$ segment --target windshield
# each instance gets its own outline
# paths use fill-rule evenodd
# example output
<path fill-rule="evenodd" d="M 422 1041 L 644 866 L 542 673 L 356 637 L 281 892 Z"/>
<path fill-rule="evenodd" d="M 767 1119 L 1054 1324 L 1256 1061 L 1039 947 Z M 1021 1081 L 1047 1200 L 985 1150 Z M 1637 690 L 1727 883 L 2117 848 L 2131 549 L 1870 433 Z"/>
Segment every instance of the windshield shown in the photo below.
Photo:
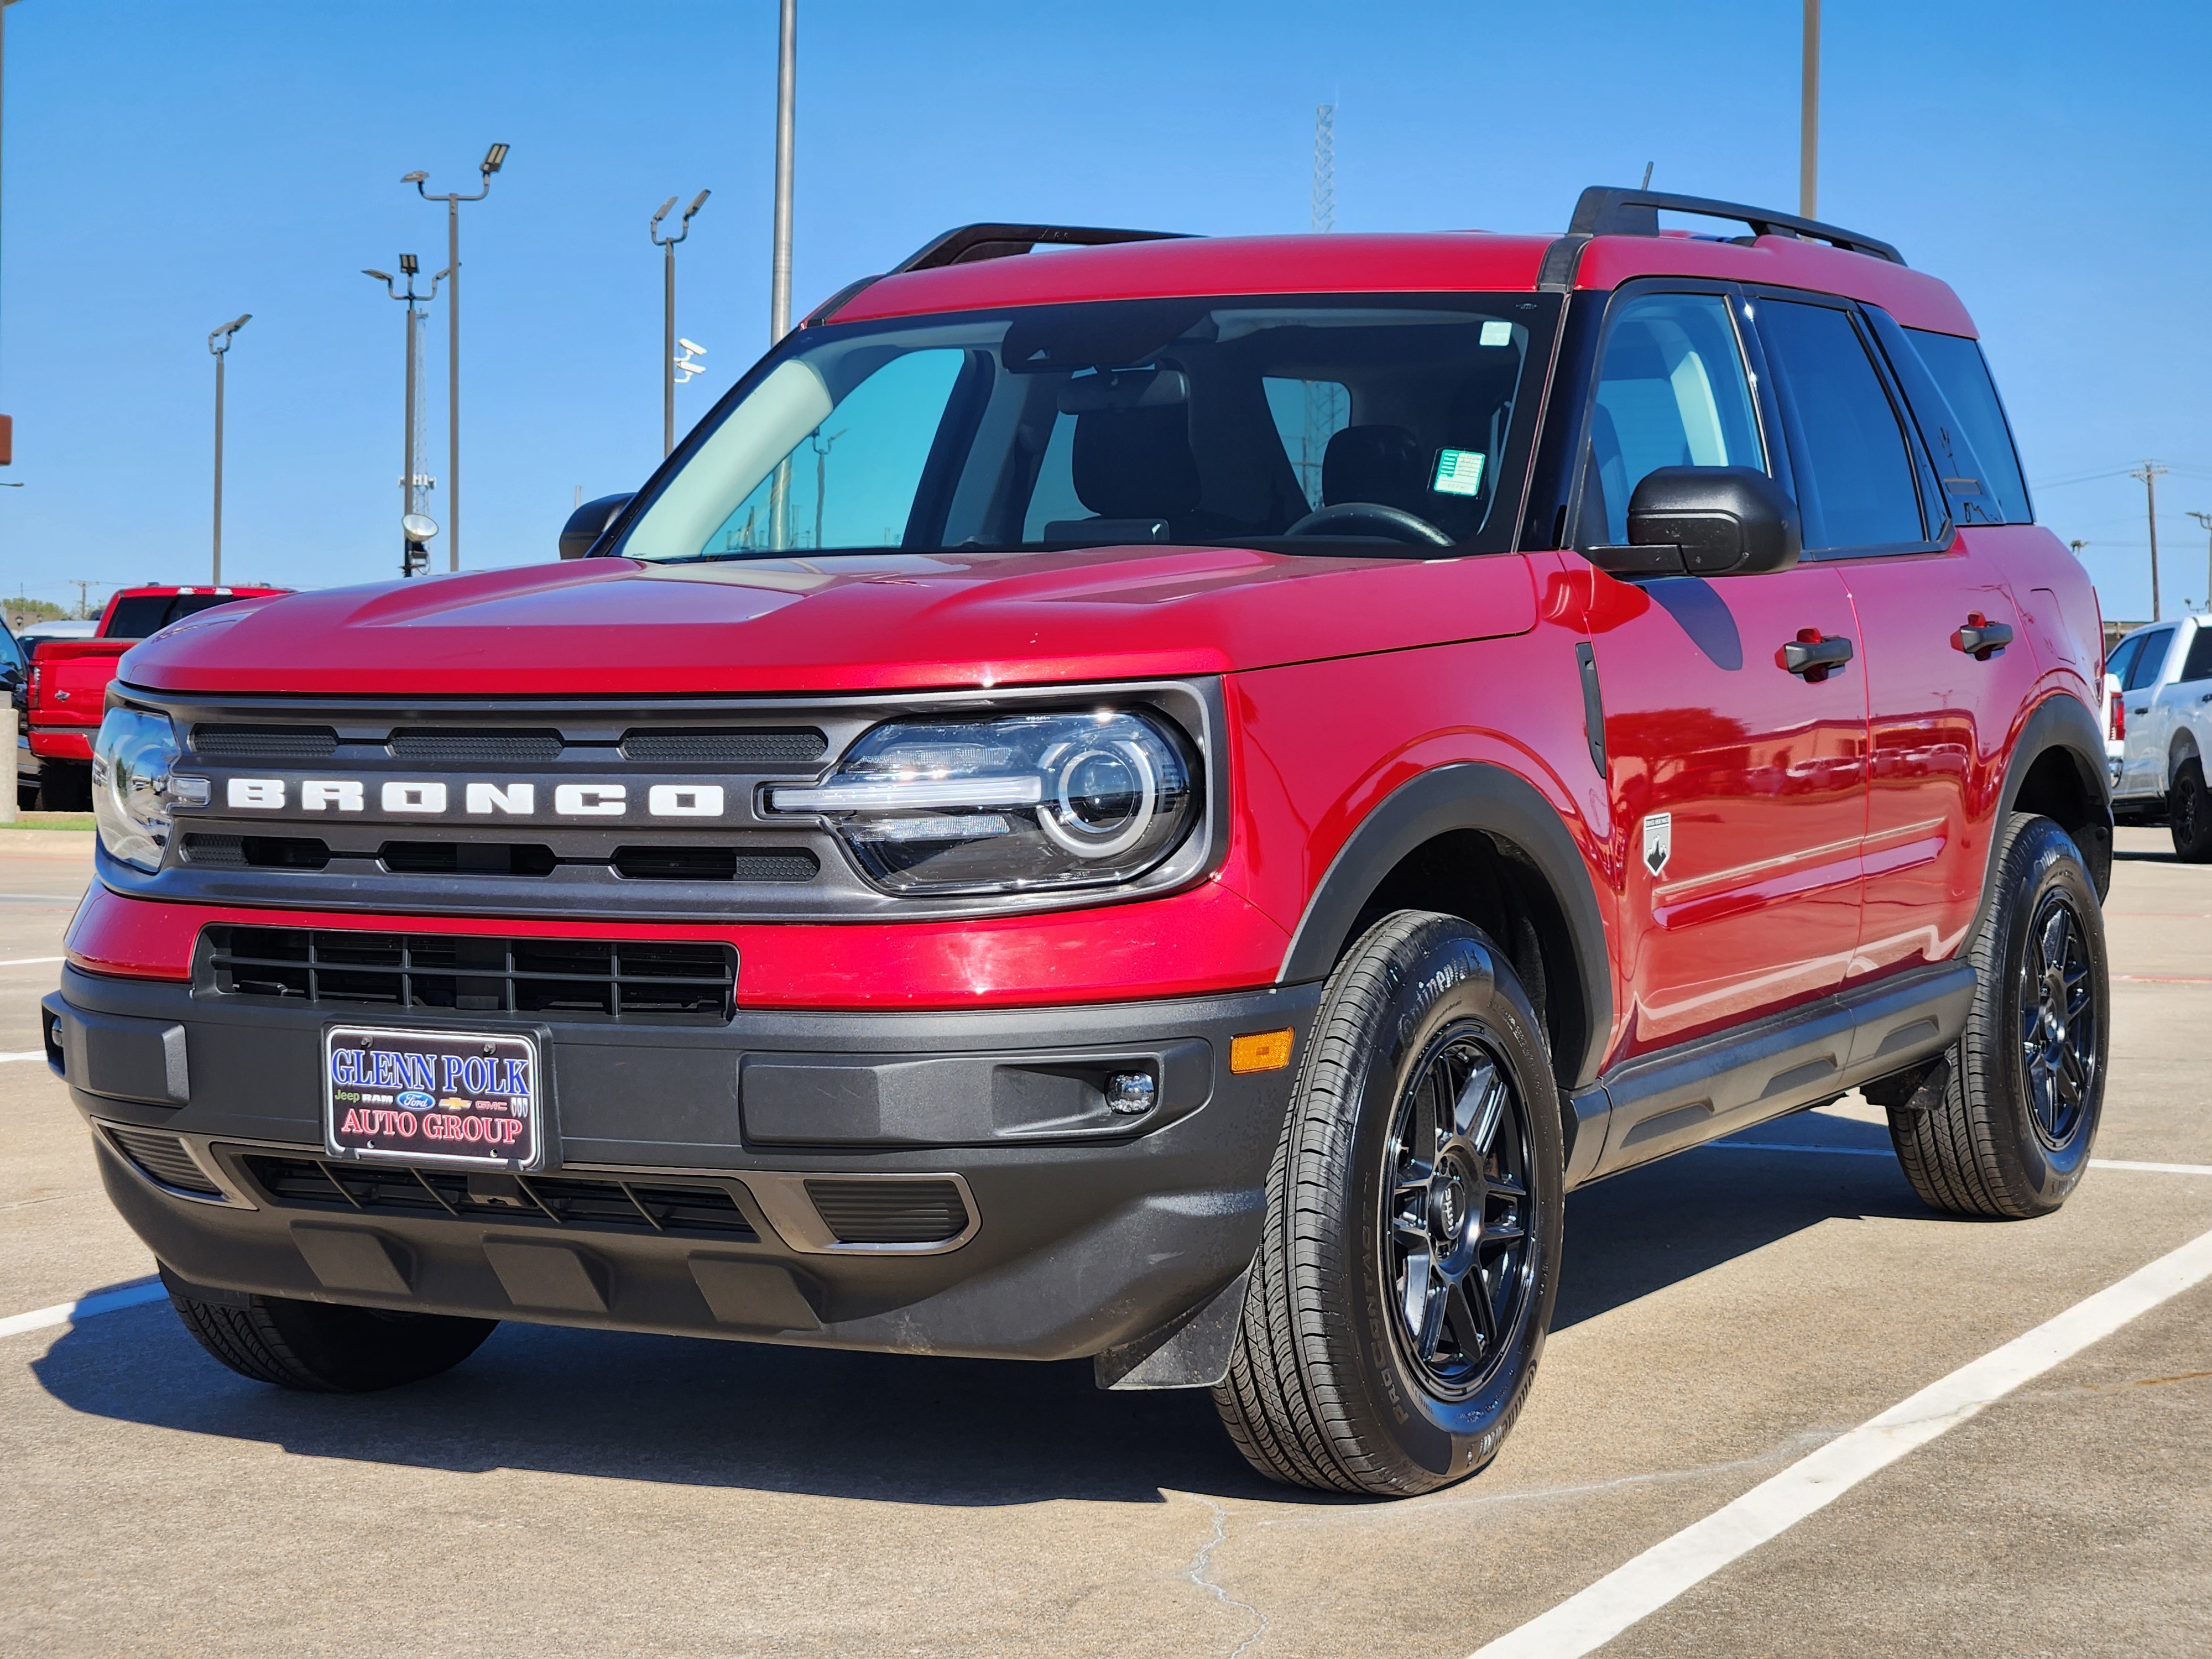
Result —
<path fill-rule="evenodd" d="M 1346 536 L 1410 555 L 1505 545 L 1518 503 L 1493 513 L 1498 490 L 1518 490 L 1557 300 L 1526 294 L 1151 301 L 1030 307 L 805 330 L 694 434 L 611 553 L 659 562 L 897 549 L 924 551 L 1135 543 L 1285 542 L 1290 550 L 1344 552 Z M 1320 508 L 1380 506 L 1430 528 L 1426 536 L 1373 513 L 1301 525 Z"/>
<path fill-rule="evenodd" d="M 172 623 L 207 610 L 234 602 L 235 594 L 127 595 L 118 599 L 101 637 L 118 639 L 143 639 Z"/>

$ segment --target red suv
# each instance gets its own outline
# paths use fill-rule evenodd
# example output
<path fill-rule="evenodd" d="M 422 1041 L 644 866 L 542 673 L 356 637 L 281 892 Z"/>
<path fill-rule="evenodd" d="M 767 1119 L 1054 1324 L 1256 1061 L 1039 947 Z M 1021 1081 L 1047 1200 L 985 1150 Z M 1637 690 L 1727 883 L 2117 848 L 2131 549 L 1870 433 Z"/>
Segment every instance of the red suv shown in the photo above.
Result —
<path fill-rule="evenodd" d="M 1867 236 L 1746 206 L 1593 188 L 1560 238 L 1464 234 L 1216 240 L 1005 225 L 966 228 L 823 305 L 742 381 L 637 494 L 582 510 L 556 564 L 225 606 L 126 658 L 98 743 L 99 868 L 45 1025 L 119 1210 L 154 1250 L 185 1323 L 234 1370 L 298 1389 L 375 1389 L 455 1364 L 501 1318 L 821 1346 L 1093 1363 L 1105 1387 L 1209 1387 L 1237 1445 L 1267 1474 L 1316 1487 L 1407 1494 L 1460 1479 L 1493 1456 L 1529 1389 L 1556 1296 L 1566 1191 L 1858 1088 L 1887 1107 L 1905 1174 L 1942 1210 L 2025 1217 L 2060 1205 L 2085 1168 L 2104 1090 L 2109 1008 L 2100 904 L 2110 864 L 2096 602 L 2078 564 L 2039 526 L 1972 323 L 1950 290 Z M 1662 231 L 1662 210 L 1745 234 Z"/>

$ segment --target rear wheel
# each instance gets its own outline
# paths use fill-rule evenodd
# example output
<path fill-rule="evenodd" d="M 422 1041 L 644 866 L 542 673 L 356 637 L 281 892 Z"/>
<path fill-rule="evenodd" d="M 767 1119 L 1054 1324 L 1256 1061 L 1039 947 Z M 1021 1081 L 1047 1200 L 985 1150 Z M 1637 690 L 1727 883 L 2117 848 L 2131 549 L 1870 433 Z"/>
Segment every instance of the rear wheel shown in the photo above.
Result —
<path fill-rule="evenodd" d="M 2101 1113 L 2109 1025 L 2107 965 L 2100 902 L 2075 842 L 2056 823 L 2039 815 L 2014 814 L 1995 854 L 1999 866 L 1997 897 L 1970 955 L 1979 981 L 1963 1037 L 1888 1114 L 1893 1140 L 1909 1182 L 1930 1207 L 1958 1214 L 2020 1218 L 2046 1213 L 2061 1206 L 2085 1170 Z"/>
<path fill-rule="evenodd" d="M 303 1391 L 332 1393 L 368 1392 L 422 1380 L 448 1370 L 472 1354 L 496 1328 L 497 1321 L 361 1308 L 263 1296 L 200 1293 L 163 1272 L 172 1303 L 186 1329 L 209 1354 L 234 1371 L 253 1380 Z"/>
<path fill-rule="evenodd" d="M 82 812 L 92 810 L 89 764 L 48 760 L 42 764 L 40 785 L 40 810 L 52 812 Z"/>
<path fill-rule="evenodd" d="M 1531 1385 L 1556 1295 L 1563 1215 L 1560 1109 L 1539 1024 L 1504 955 L 1478 930 L 1451 916 L 1407 910 L 1379 921 L 1340 963 L 1328 986 L 1269 1180 L 1269 1211 L 1228 1376 L 1213 1396 L 1231 1437 L 1256 1469 L 1285 1484 L 1379 1495 L 1413 1495 L 1472 1474 L 1495 1456 Z"/>
<path fill-rule="evenodd" d="M 2192 757 L 2177 770 L 2169 798 L 2169 830 L 2175 853 L 2185 862 L 2212 862 L 2212 792 L 2209 792 L 2201 761 Z"/>

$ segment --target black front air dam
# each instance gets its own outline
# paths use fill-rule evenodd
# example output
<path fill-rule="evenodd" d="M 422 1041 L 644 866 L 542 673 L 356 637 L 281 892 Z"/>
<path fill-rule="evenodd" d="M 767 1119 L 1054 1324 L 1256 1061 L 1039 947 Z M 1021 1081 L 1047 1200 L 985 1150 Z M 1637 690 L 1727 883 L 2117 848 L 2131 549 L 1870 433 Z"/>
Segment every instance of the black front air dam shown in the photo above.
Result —
<path fill-rule="evenodd" d="M 94 1127 L 101 1176 L 118 1209 L 174 1277 L 211 1289 L 553 1323 L 879 1350 L 1044 1359 L 1078 1358 L 1142 1338 L 1203 1301 L 1243 1271 L 1258 1243 L 1268 1166 L 1279 1135 L 1293 1070 L 1238 1076 L 1228 1069 L 1233 1036 L 1291 1027 L 1302 1055 L 1318 987 L 1097 1007 L 923 1014 L 740 1013 L 726 1025 L 539 1023 L 415 1011 L 398 1024 L 536 1033 L 546 1056 L 549 1192 L 559 1182 L 708 1188 L 726 1224 L 715 1232 L 555 1218 L 520 1196 L 506 1213 L 358 1206 L 340 1188 L 276 1189 L 268 1158 L 298 1170 L 322 1159 L 319 1067 L 323 1025 L 368 1012 L 205 995 L 181 985 L 94 977 L 70 969 L 49 1006 L 64 1060 L 104 1042 L 185 1029 L 186 1103 L 173 1109 L 81 1086 L 106 1081 L 96 1067 L 70 1082 L 73 1100 Z M 808 1200 L 807 1178 L 933 1178 L 957 1185 L 970 1226 L 951 1241 L 885 1249 L 841 1245 Z M 1119 1065 L 1153 1070 L 1160 1087 L 1151 1115 L 1120 1121 L 1097 1106 L 1095 1083 Z M 176 1139 L 188 1161 L 161 1180 L 112 1135 L 116 1130 L 157 1130 Z M 821 1140 L 803 1139 L 806 1101 L 818 1097 Z"/>

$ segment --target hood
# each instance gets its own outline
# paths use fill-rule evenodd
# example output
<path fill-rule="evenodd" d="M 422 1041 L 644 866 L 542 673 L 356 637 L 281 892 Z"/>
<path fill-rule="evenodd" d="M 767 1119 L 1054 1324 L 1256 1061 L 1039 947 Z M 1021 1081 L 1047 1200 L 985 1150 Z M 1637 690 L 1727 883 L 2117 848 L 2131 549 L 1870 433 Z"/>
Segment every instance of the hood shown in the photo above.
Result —
<path fill-rule="evenodd" d="M 473 696 L 812 693 L 999 685 L 1206 674 L 1524 631 L 1535 623 L 1534 592 L 1525 561 L 1508 555 L 1437 561 L 1290 556 L 1248 550 L 1144 546 L 1072 551 L 866 555 L 661 566 L 612 557 L 313 592 L 206 612 L 137 646 L 122 665 L 123 680 L 153 691 Z"/>

